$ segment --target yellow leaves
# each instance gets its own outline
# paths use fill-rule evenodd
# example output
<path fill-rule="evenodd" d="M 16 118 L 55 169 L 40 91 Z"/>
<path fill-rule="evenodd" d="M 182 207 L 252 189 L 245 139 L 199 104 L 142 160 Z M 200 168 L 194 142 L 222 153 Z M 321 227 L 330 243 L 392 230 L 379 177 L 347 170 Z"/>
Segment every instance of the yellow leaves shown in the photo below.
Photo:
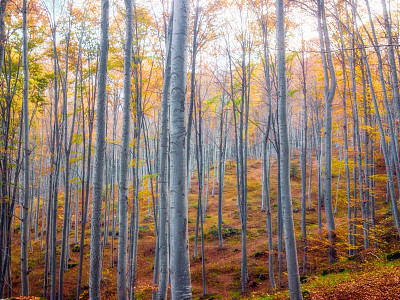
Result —
<path fill-rule="evenodd" d="M 75 162 L 80 161 L 84 158 L 81 156 L 78 157 L 70 159 L 70 164 L 74 163 Z"/>
<path fill-rule="evenodd" d="M 119 145 L 121 144 L 121 141 L 117 140 L 108 140 L 106 137 L 106 142 L 109 143 Z"/>
<path fill-rule="evenodd" d="M 135 159 L 131 159 L 129 162 L 128 167 L 136 166 L 136 160 Z"/>
<path fill-rule="evenodd" d="M 78 145 L 82 143 L 83 139 L 82 134 L 73 134 L 72 140 L 72 144 L 78 144 Z"/>
<path fill-rule="evenodd" d="M 139 198 L 140 198 L 144 199 L 147 195 L 147 197 L 151 196 L 151 191 L 147 190 L 141 190 L 143 191 L 139 191 Z"/>
<path fill-rule="evenodd" d="M 386 183 L 387 179 L 387 175 L 385 174 L 375 174 L 377 175 L 373 175 L 369 176 L 370 178 L 375 180 L 378 181 L 385 181 Z"/>
<path fill-rule="evenodd" d="M 154 179 L 158 177 L 158 173 L 155 173 L 151 174 L 145 174 L 142 178 L 142 180 L 150 179 Z"/>
<path fill-rule="evenodd" d="M 128 168 L 129 167 L 136 167 L 136 158 L 134 159 L 129 160 Z M 139 160 L 139 168 L 142 164 L 142 160 Z"/>
<path fill-rule="evenodd" d="M 137 138 L 133 138 L 131 142 L 129 143 L 129 147 L 134 147 L 136 143 Z"/>
<path fill-rule="evenodd" d="M 364 124 L 360 124 L 359 127 L 361 130 L 367 130 L 369 132 L 373 132 L 374 130 L 375 129 L 371 126 L 366 125 Z"/>
<path fill-rule="evenodd" d="M 81 178 L 80 177 L 77 177 L 70 179 L 70 183 L 73 184 L 77 184 L 82 183 Z"/>

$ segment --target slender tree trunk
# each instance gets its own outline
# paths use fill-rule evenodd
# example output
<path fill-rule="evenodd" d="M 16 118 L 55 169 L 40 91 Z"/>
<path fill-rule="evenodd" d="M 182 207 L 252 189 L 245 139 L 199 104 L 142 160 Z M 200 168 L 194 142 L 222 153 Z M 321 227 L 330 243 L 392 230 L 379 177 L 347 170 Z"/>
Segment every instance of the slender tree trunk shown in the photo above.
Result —
<path fill-rule="evenodd" d="M 61 156 L 61 141 L 60 126 L 58 118 L 59 93 L 58 72 L 58 60 L 56 44 L 56 27 L 53 25 L 51 29 L 53 44 L 53 63 L 54 93 L 54 126 L 53 124 L 54 131 L 52 139 L 51 153 L 52 153 L 51 163 L 54 170 L 52 174 L 53 178 L 51 187 L 50 185 L 52 202 L 49 208 L 49 217 L 48 219 L 50 223 L 49 231 L 50 237 L 50 262 L 51 284 L 50 299 L 54 300 L 56 299 L 57 269 L 57 220 L 59 181 L 59 176 Z"/>
<path fill-rule="evenodd" d="M 161 114 L 160 159 L 160 180 L 160 207 L 159 230 L 159 273 L 157 299 L 162 300 L 167 299 L 167 295 L 169 279 L 169 216 L 168 171 L 168 154 L 169 132 L 169 101 L 171 77 L 171 44 L 173 20 L 173 10 L 169 20 L 166 47 L 167 49 L 164 73 L 164 77 Z"/>
<path fill-rule="evenodd" d="M 307 241 L 306 218 L 306 204 L 307 198 L 306 194 L 307 190 L 307 178 L 306 174 L 307 164 L 307 124 L 308 120 L 307 109 L 307 87 L 306 83 L 307 77 L 306 78 L 307 67 L 307 63 L 304 56 L 304 50 L 302 53 L 301 63 L 303 79 L 303 88 L 302 121 L 302 138 L 301 161 L 301 172 L 302 184 L 301 189 L 302 193 L 301 208 L 301 227 L 303 242 L 303 276 L 307 271 Z"/>
<path fill-rule="evenodd" d="M 191 135 L 191 131 L 193 119 L 193 108 L 195 100 L 195 85 L 196 65 L 197 47 L 198 49 L 197 40 L 198 30 L 199 8 L 199 0 L 197 2 L 195 8 L 195 12 L 193 32 L 192 57 L 191 65 L 190 96 L 189 112 L 188 119 L 187 139 L 186 140 L 187 146 L 186 150 L 187 154 L 187 178 L 189 181 L 188 185 L 190 190 L 190 170 L 189 166 L 190 160 L 190 151 Z"/>
<path fill-rule="evenodd" d="M 284 17 L 284 0 L 277 0 L 276 14 L 277 18 L 276 22 L 277 32 L 277 48 L 278 96 L 279 110 L 278 108 L 279 124 L 280 146 L 279 146 L 281 158 L 279 167 L 281 171 L 281 176 L 280 180 L 281 184 L 282 206 L 285 243 L 290 299 L 294 300 L 298 299 L 302 299 L 302 294 L 300 284 L 300 280 L 298 268 L 296 245 L 294 230 L 292 207 L 290 187 L 290 178 L 289 165 L 290 161 L 289 154 L 289 146 L 287 122 L 286 104 L 287 100 L 286 95 L 286 77 L 285 54 L 285 40 Z"/>
<path fill-rule="evenodd" d="M 24 128 L 23 130 L 24 154 L 24 199 L 22 207 L 23 211 L 23 217 L 21 221 L 22 225 L 21 232 L 21 293 L 24 297 L 29 295 L 28 269 L 28 249 L 29 217 L 29 174 L 29 107 L 28 109 L 29 86 L 28 51 L 27 15 L 27 0 L 23 0 L 22 15 L 23 13 L 23 22 L 22 26 L 23 32 L 23 47 L 22 51 L 23 59 L 23 119 Z"/>
<path fill-rule="evenodd" d="M 224 112 L 224 98 L 222 95 L 221 99 L 221 103 L 220 128 L 219 151 L 218 167 L 219 171 L 218 176 L 218 225 L 218 231 L 219 247 L 221 248 L 223 247 L 222 224 L 222 208 L 223 186 L 223 158 L 224 154 L 223 147 L 223 134 Z"/>
<path fill-rule="evenodd" d="M 127 278 L 127 248 L 128 226 L 127 218 L 128 208 L 128 184 L 127 180 L 129 156 L 128 149 L 129 151 L 131 104 L 131 75 L 133 35 L 133 9 L 132 0 L 125 0 L 126 12 L 126 30 L 124 56 L 124 88 L 123 115 L 123 124 L 121 141 L 122 141 L 120 153 L 120 173 L 118 197 L 119 208 L 119 224 L 118 247 L 118 274 L 117 278 L 118 294 L 118 299 L 123 300 L 128 299 Z"/>
<path fill-rule="evenodd" d="M 70 163 L 70 157 L 75 124 L 78 89 L 78 82 L 82 43 L 83 34 L 81 34 L 79 41 L 77 60 L 75 71 L 74 101 L 70 133 L 68 136 L 68 105 L 67 101 L 68 63 L 70 33 L 70 29 L 69 27 L 66 40 L 65 69 L 65 74 L 63 84 L 63 107 L 64 137 L 64 152 L 65 164 L 64 196 L 64 213 L 63 222 L 62 239 L 59 274 L 59 299 L 63 299 L 63 289 L 64 285 L 63 280 L 63 276 L 67 265 L 69 248 L 68 244 L 69 240 L 69 233 L 71 221 L 70 214 L 72 218 L 70 199 L 70 172 L 71 168 Z"/>
<path fill-rule="evenodd" d="M 94 111 L 91 102 L 89 98 L 88 105 L 88 125 L 89 129 L 88 144 L 87 167 L 87 171 L 85 171 L 86 151 L 86 137 L 83 133 L 83 155 L 82 178 L 82 196 L 81 207 L 82 215 L 81 228 L 80 243 L 79 264 L 78 275 L 77 292 L 76 299 L 78 300 L 80 296 L 81 290 L 81 286 L 83 263 L 83 254 L 85 243 L 84 236 L 85 238 L 85 232 L 88 214 L 89 202 L 89 197 L 91 174 L 92 166 L 91 162 L 92 154 L 92 143 L 93 127 Z M 85 124 L 84 117 L 85 113 L 83 109 L 82 114 L 82 122 L 83 126 L 82 131 L 85 132 Z M 81 91 L 81 99 L 83 99 L 82 94 L 82 88 Z M 82 108 L 83 106 L 83 100 L 82 102 Z"/>
<path fill-rule="evenodd" d="M 264 73 L 267 90 L 267 100 L 268 116 L 267 127 L 263 143 L 262 142 L 263 170 L 263 202 L 262 209 L 264 208 L 266 215 L 266 223 L 268 239 L 269 277 L 271 288 L 274 290 L 276 286 L 274 274 L 273 260 L 273 243 L 272 220 L 270 198 L 270 170 L 271 164 L 270 162 L 271 152 L 268 146 L 268 141 L 271 127 L 272 111 L 272 96 L 271 89 L 270 66 L 269 58 L 270 54 L 267 30 L 268 18 L 268 4 L 266 7 L 266 19 L 261 20 L 261 22 L 263 37 Z"/>
<path fill-rule="evenodd" d="M 345 53 L 348 60 L 349 60 L 348 52 L 344 50 L 345 46 L 342 30 L 339 30 L 339 34 L 341 43 L 343 49 L 341 53 L 341 60 L 343 79 L 343 91 L 341 95 L 342 100 L 343 114 L 343 127 L 344 149 L 344 158 L 346 177 L 347 206 L 348 232 L 348 242 L 349 248 L 348 253 L 349 257 L 353 252 L 351 247 L 352 243 L 352 239 L 351 208 L 351 186 L 350 182 L 351 180 L 348 155 L 349 151 L 348 140 L 348 132 L 347 109 L 347 104 L 346 100 L 347 92 L 347 80 L 345 60 Z M 337 26 L 340 28 L 339 22 L 337 22 Z M 335 12 L 337 15 L 337 10 L 335 6 Z"/>
<path fill-rule="evenodd" d="M 264 175 L 264 187 L 266 214 L 266 220 L 268 239 L 268 245 L 269 273 L 269 277 L 271 288 L 275 289 L 276 287 L 274 275 L 273 258 L 273 240 L 271 208 L 270 199 L 270 185 L 269 181 L 270 171 L 270 155 L 267 145 L 267 139 L 265 139 L 264 144 L 264 152 L 263 157 L 264 163 L 264 167 L 263 171 Z"/>
<path fill-rule="evenodd" d="M 336 261 L 336 255 L 334 247 L 335 241 L 335 224 L 332 203 L 332 124 L 332 103 L 336 89 L 336 78 L 331 53 L 330 44 L 325 13 L 325 7 L 324 0 L 318 0 L 318 29 L 320 38 L 322 62 L 323 63 L 324 79 L 325 116 L 325 125 L 324 134 L 325 138 L 324 165 L 324 202 L 328 231 L 328 236 L 330 244 L 329 251 L 330 264 Z"/>
<path fill-rule="evenodd" d="M 196 106 L 195 109 L 195 122 L 196 144 L 196 157 L 198 173 L 198 192 L 199 190 L 198 197 L 198 218 L 200 221 L 201 248 L 202 272 L 203 292 L 203 296 L 207 294 L 206 286 L 205 269 L 204 237 L 203 224 L 203 219 L 202 212 L 203 214 L 202 203 L 202 192 L 204 184 L 203 166 L 202 145 L 202 124 L 201 105 L 201 101 L 199 98 L 199 121 L 197 122 L 196 113 Z M 199 128 L 197 131 L 197 124 Z M 194 250 L 196 251 L 197 246 Z M 204 202 L 204 196 L 203 199 Z"/>

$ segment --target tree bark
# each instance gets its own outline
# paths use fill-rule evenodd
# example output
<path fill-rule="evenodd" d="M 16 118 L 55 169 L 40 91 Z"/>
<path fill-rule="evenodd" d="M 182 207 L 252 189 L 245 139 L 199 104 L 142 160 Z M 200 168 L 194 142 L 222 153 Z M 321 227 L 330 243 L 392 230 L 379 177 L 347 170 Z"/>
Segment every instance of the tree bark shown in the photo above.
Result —
<path fill-rule="evenodd" d="M 105 120 L 107 73 L 108 49 L 108 31 L 109 25 L 108 21 L 109 9 L 109 0 L 102 0 L 101 5 L 101 29 L 100 48 L 99 65 L 97 89 L 96 122 L 96 134 L 95 157 L 93 181 L 92 209 L 91 228 L 90 260 L 89 289 L 90 299 L 96 300 L 101 298 L 101 287 L 100 283 L 101 279 L 101 229 L 102 207 L 103 178 L 105 146 Z"/>
<path fill-rule="evenodd" d="M 188 206 L 186 161 L 187 159 L 186 146 L 186 133 L 185 110 L 186 97 L 188 32 L 189 2 L 186 0 L 174 0 L 174 14 L 171 47 L 171 93 L 170 116 L 170 210 L 171 229 L 170 234 L 170 255 L 171 299 L 192 299 L 190 276 L 189 254 L 188 241 Z"/>
<path fill-rule="evenodd" d="M 125 0 L 126 12 L 125 18 L 126 24 L 126 30 L 124 56 L 124 84 L 123 89 L 124 93 L 123 110 L 123 122 L 121 142 L 120 159 L 120 172 L 118 197 L 119 209 L 119 224 L 118 247 L 118 272 L 117 279 L 118 299 L 123 300 L 128 299 L 127 278 L 127 249 L 128 227 L 127 217 L 128 215 L 128 182 L 127 173 L 128 175 L 129 147 L 130 136 L 131 98 L 131 81 L 132 59 L 133 29 L 133 9 L 132 0 Z"/>
<path fill-rule="evenodd" d="M 29 221 L 29 184 L 30 186 L 29 177 L 29 110 L 28 106 L 29 88 L 29 77 L 28 54 L 27 10 L 27 0 L 23 0 L 22 12 L 23 16 L 22 28 L 23 32 L 22 48 L 23 72 L 23 122 L 24 126 L 23 130 L 24 156 L 24 199 L 22 207 L 23 213 L 21 233 L 21 293 L 24 297 L 29 295 L 28 268 L 28 245 Z"/>
<path fill-rule="evenodd" d="M 173 10 L 169 21 L 166 46 L 167 50 L 164 74 L 161 115 L 160 158 L 160 180 L 160 207 L 159 230 L 159 271 L 158 286 L 157 299 L 162 300 L 167 299 L 168 286 L 169 280 L 169 219 L 168 168 L 168 156 L 169 128 L 168 124 L 169 118 L 169 101 L 171 77 L 171 44 L 173 20 Z"/>
<path fill-rule="evenodd" d="M 324 4 L 324 0 L 318 0 L 318 29 L 320 38 L 322 62 L 324 74 L 324 88 L 325 110 L 325 125 L 324 134 L 325 138 L 324 165 L 324 202 L 328 231 L 328 236 L 330 244 L 329 251 L 330 264 L 336 261 L 336 255 L 334 247 L 335 239 L 335 224 L 332 203 L 332 103 L 336 89 L 336 77 L 331 54 L 330 41 L 328 33 Z"/>
<path fill-rule="evenodd" d="M 284 0 L 278 0 L 276 3 L 276 26 L 277 30 L 276 34 L 277 42 L 277 58 L 278 88 L 278 99 L 279 107 L 278 111 L 279 121 L 279 128 L 280 154 L 281 158 L 279 167 L 281 171 L 281 176 L 280 176 L 284 232 L 287 265 L 290 299 L 294 300 L 298 299 L 302 299 L 302 294 L 300 284 L 295 237 L 294 232 L 293 216 L 290 187 L 290 178 L 289 165 L 290 161 L 289 154 L 289 147 L 288 132 L 286 116 L 286 104 L 287 100 L 286 95 L 286 77 L 285 54 L 285 40 L 284 17 Z"/>

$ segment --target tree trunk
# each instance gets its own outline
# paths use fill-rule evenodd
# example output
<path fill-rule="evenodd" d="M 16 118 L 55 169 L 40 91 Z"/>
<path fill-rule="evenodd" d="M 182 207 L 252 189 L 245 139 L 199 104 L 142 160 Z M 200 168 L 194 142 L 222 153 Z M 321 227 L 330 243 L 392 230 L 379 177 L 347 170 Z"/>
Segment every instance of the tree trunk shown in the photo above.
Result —
<path fill-rule="evenodd" d="M 301 164 L 301 174 L 302 181 L 301 190 L 302 194 L 301 205 L 301 227 L 303 242 L 303 275 L 305 275 L 307 271 L 307 241 L 306 218 L 306 202 L 307 198 L 306 194 L 307 190 L 307 178 L 306 174 L 307 162 L 307 124 L 308 120 L 307 109 L 307 87 L 306 83 L 307 77 L 306 78 L 307 66 L 307 62 L 304 56 L 304 51 L 302 52 L 301 65 L 303 78 L 303 93 L 302 116 L 302 135 Z"/>
<path fill-rule="evenodd" d="M 281 171 L 281 177 L 280 175 L 283 218 L 285 245 L 287 265 L 290 299 L 294 300 L 298 299 L 302 299 L 302 294 L 300 284 L 295 237 L 294 232 L 293 216 L 290 187 L 290 178 L 289 165 L 290 161 L 289 154 L 289 147 L 288 132 L 286 116 L 287 116 L 286 109 L 286 77 L 285 54 L 285 40 L 284 17 L 284 0 L 277 0 L 276 14 L 277 18 L 276 23 L 277 31 L 276 35 L 277 39 L 277 55 L 278 91 L 278 97 L 279 137 L 280 144 L 279 148 L 281 158 L 279 167 Z"/>
<path fill-rule="evenodd" d="M 171 225 L 170 238 L 170 256 L 171 262 L 170 266 L 171 286 L 171 299 L 192 299 L 190 275 L 188 240 L 188 210 L 187 179 L 186 162 L 187 158 L 186 147 L 186 130 L 185 113 L 187 70 L 186 71 L 187 58 L 188 32 L 189 3 L 187 0 L 174 0 L 174 14 L 171 47 L 171 93 L 170 116 L 170 212 Z"/>
<path fill-rule="evenodd" d="M 218 232 L 219 246 L 221 250 L 223 246 L 222 225 L 222 207 L 223 185 L 223 158 L 224 154 L 223 147 L 223 134 L 224 112 L 224 98 L 223 96 L 219 99 L 221 99 L 221 107 L 220 124 L 219 128 L 220 132 L 219 147 L 218 170 L 219 168 L 218 179 Z"/>
<path fill-rule="evenodd" d="M 264 181 L 264 188 L 266 212 L 266 222 L 268 238 L 268 243 L 269 273 L 269 277 L 271 288 L 275 289 L 276 287 L 274 275 L 273 258 L 273 240 L 271 208 L 270 199 L 270 186 L 269 182 L 270 170 L 270 155 L 267 145 L 267 138 L 264 143 L 263 159 L 264 167 L 263 171 Z"/>
<path fill-rule="evenodd" d="M 124 56 L 124 82 L 123 121 L 120 156 L 120 177 L 118 186 L 119 220 L 118 251 L 118 272 L 117 279 L 118 299 L 123 300 L 128 299 L 127 278 L 127 249 L 128 227 L 127 217 L 128 213 L 128 183 L 127 176 L 128 172 L 129 150 L 130 135 L 131 99 L 131 82 L 133 31 L 133 6 L 131 0 L 125 0 L 126 12 L 126 30 Z"/>
<path fill-rule="evenodd" d="M 89 291 L 90 299 L 96 300 L 101 298 L 101 287 L 100 283 L 101 277 L 101 229 L 102 207 L 103 178 L 105 146 L 105 120 L 107 75 L 108 47 L 108 30 L 109 0 L 102 0 L 101 5 L 101 29 L 100 48 L 99 65 L 97 89 L 96 124 L 96 134 L 95 157 L 93 181 L 92 211 L 91 226 L 90 262 L 89 287 Z"/>
<path fill-rule="evenodd" d="M 28 269 L 28 244 L 29 222 L 29 179 L 29 110 L 28 106 L 29 88 L 29 79 L 28 56 L 28 44 L 27 21 L 27 0 L 23 0 L 22 15 L 23 13 L 23 22 L 22 26 L 23 34 L 22 48 L 23 72 L 23 122 L 24 126 L 23 130 L 24 154 L 24 199 L 22 207 L 23 211 L 23 217 L 21 221 L 22 225 L 21 232 L 21 293 L 24 297 L 29 295 Z"/>
<path fill-rule="evenodd" d="M 164 77 L 161 114 L 160 159 L 159 179 L 160 183 L 160 207 L 159 230 L 159 273 L 157 299 L 162 300 L 167 299 L 168 286 L 169 280 L 169 220 L 168 167 L 168 156 L 169 128 L 168 124 L 169 118 L 169 101 L 171 77 L 171 44 L 173 20 L 173 10 L 169 20 L 166 47 L 167 49 L 164 73 Z"/>
<path fill-rule="evenodd" d="M 320 38 L 322 62 L 324 74 L 324 87 L 325 109 L 325 125 L 324 134 L 325 138 L 324 165 L 324 202 L 328 231 L 328 236 L 330 244 L 329 251 L 330 264 L 336 261 L 336 255 L 334 247 L 335 239 L 335 224 L 332 203 L 332 124 L 332 103 L 336 89 L 336 77 L 331 55 L 330 42 L 325 13 L 324 0 L 318 0 L 318 29 Z"/>

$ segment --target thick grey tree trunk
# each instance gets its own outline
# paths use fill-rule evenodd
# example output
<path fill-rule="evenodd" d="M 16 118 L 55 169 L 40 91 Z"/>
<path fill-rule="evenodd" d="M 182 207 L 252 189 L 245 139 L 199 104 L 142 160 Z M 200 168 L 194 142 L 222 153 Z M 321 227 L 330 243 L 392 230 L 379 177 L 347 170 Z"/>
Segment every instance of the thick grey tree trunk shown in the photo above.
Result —
<path fill-rule="evenodd" d="M 189 0 L 174 0 L 174 15 L 171 48 L 171 93 L 170 116 L 170 216 L 171 223 L 170 226 L 170 259 L 171 299 L 176 300 L 192 299 L 190 275 L 188 239 L 188 206 L 186 161 L 187 157 L 186 150 L 186 126 L 185 115 L 186 97 L 187 67 Z"/>
<path fill-rule="evenodd" d="M 119 224 L 118 247 L 118 272 L 117 279 L 118 299 L 123 300 L 128 299 L 127 278 L 127 250 L 128 228 L 128 171 L 130 132 L 131 102 L 131 81 L 132 59 L 133 31 L 133 9 L 132 0 L 125 0 L 126 12 L 125 18 L 126 22 L 126 30 L 124 56 L 124 83 L 123 90 L 124 94 L 123 109 L 123 119 L 120 156 L 120 172 L 118 197 L 119 209 Z"/>
<path fill-rule="evenodd" d="M 105 120 L 107 75 L 108 47 L 108 33 L 109 25 L 108 21 L 109 9 L 109 0 L 101 0 L 101 28 L 100 49 L 97 91 L 96 122 L 96 136 L 95 155 L 93 185 L 92 208 L 91 229 L 90 259 L 89 282 L 89 295 L 90 299 L 96 300 L 101 298 L 101 284 L 100 286 L 102 268 L 101 255 L 101 229 L 102 207 L 103 178 L 105 146 Z"/>
<path fill-rule="evenodd" d="M 294 230 L 292 206 L 291 198 L 289 165 L 290 161 L 289 154 L 289 146 L 286 107 L 287 98 L 286 97 L 286 77 L 285 54 L 285 40 L 284 17 L 284 0 L 279 0 L 276 2 L 277 54 L 278 93 L 278 109 L 280 145 L 279 149 L 281 158 L 279 167 L 281 171 L 281 177 L 280 175 L 284 232 L 285 244 L 289 290 L 290 299 L 294 300 L 298 299 L 302 299 L 302 294 L 300 284 L 300 280 L 297 257 L 296 244 Z"/>

